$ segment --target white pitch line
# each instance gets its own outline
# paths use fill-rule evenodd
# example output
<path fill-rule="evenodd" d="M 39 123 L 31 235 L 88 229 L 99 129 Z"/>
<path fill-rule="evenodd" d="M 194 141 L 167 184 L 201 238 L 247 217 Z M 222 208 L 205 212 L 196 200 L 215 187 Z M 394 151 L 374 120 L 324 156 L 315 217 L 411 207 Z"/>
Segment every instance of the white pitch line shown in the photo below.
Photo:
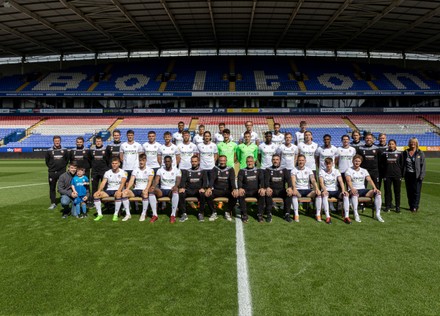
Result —
<path fill-rule="evenodd" d="M 239 316 L 252 316 L 252 308 L 251 295 L 249 281 L 247 261 L 246 256 L 245 243 L 243 229 L 243 225 L 240 218 L 236 218 L 236 243 L 237 265 L 238 296 Z"/>
<path fill-rule="evenodd" d="M 40 183 L 28 184 L 22 185 L 12 186 L 4 187 L 0 187 L 0 191 L 2 189 L 7 189 L 18 188 L 22 187 L 35 186 L 40 185 L 47 184 L 46 182 L 44 183 Z"/>
<path fill-rule="evenodd" d="M 440 183 L 433 182 L 423 181 L 423 184 L 431 184 L 440 185 Z"/>

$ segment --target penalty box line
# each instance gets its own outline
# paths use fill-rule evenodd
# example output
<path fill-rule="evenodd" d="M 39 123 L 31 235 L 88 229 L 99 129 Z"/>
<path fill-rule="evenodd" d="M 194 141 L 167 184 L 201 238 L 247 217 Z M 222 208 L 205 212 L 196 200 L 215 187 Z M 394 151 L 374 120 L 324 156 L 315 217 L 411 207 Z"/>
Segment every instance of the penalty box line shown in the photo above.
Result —
<path fill-rule="evenodd" d="M 239 218 L 236 218 L 236 244 L 237 266 L 238 297 L 239 316 L 252 316 L 252 306 L 250 286 L 249 281 L 248 268 L 246 256 L 245 242 L 243 228 L 243 224 Z"/>

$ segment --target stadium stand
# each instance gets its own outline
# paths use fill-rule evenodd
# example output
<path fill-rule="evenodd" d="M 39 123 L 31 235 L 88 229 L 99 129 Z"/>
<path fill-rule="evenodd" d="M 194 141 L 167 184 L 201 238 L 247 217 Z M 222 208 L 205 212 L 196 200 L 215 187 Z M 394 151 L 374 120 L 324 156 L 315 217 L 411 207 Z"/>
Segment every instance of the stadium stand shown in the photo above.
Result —
<path fill-rule="evenodd" d="M 66 70 L 50 72 L 38 77 L 30 76 L 32 81 L 24 86 L 26 76 L 17 74 L 0 78 L 0 91 L 27 92 L 59 91 L 96 92 L 175 91 L 308 91 L 369 91 L 374 90 L 397 91 L 440 90 L 440 84 L 423 72 L 412 69 L 401 68 L 391 65 L 358 63 L 315 58 L 292 58 L 280 56 L 256 56 L 224 57 L 165 58 L 153 58 L 145 60 L 73 67 Z M 229 88 L 232 83 L 234 88 Z"/>
<path fill-rule="evenodd" d="M 346 124 L 340 116 L 332 116 L 317 115 L 313 116 L 274 116 L 273 118 L 275 123 L 280 123 L 282 133 L 289 132 L 293 135 L 299 130 L 299 122 L 306 121 L 308 126 L 308 130 L 312 131 L 313 135 L 313 141 L 319 145 L 323 145 L 323 136 L 326 134 L 331 134 L 333 145 L 338 146 L 340 145 L 340 139 L 342 135 L 347 134 L 350 130 L 349 126 Z"/>
<path fill-rule="evenodd" d="M 431 126 L 421 119 L 413 115 L 392 115 L 392 117 L 388 115 L 350 115 L 349 118 L 352 123 L 361 131 L 370 132 L 377 138 L 379 133 L 387 133 L 387 139 L 395 139 L 398 145 L 401 146 L 406 145 L 410 137 L 417 137 L 421 146 L 438 146 L 440 143 L 440 136 L 434 132 Z"/>
<path fill-rule="evenodd" d="M 162 142 L 163 138 L 163 134 L 167 131 L 173 133 L 177 131 L 177 123 L 182 120 L 185 124 L 185 128 L 188 128 L 191 118 L 187 116 L 150 116 L 146 117 L 138 116 L 131 116 L 125 118 L 120 125 L 116 127 L 121 131 L 121 137 L 122 141 L 126 141 L 126 132 L 130 129 L 135 132 L 135 140 L 141 144 L 148 141 L 148 132 L 152 130 L 156 132 L 156 137 L 158 142 Z"/>
<path fill-rule="evenodd" d="M 111 117 L 103 117 L 63 116 L 60 117 L 49 117 L 43 123 L 36 127 L 28 137 L 19 141 L 9 143 L 8 146 L 21 147 L 34 147 L 43 148 L 52 146 L 53 142 L 53 135 L 60 135 L 62 138 L 63 147 L 70 148 L 75 146 L 75 140 L 79 135 L 85 138 L 85 146 L 91 146 L 89 139 L 94 135 L 101 131 L 107 130 L 108 127 L 114 122 L 115 118 Z"/>

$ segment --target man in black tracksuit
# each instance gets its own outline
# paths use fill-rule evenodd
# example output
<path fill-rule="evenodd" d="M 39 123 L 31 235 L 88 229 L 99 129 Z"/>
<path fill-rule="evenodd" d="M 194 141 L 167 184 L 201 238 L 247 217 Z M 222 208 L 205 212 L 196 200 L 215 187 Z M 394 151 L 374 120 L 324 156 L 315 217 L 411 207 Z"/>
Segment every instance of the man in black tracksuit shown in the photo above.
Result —
<path fill-rule="evenodd" d="M 282 198 L 284 201 L 284 219 L 290 218 L 290 211 L 292 203 L 292 195 L 287 193 L 287 189 L 291 189 L 292 185 L 291 175 L 289 170 L 280 167 L 280 162 L 281 160 L 279 155 L 273 155 L 272 160 L 272 166 L 266 169 L 264 179 L 265 177 L 266 199 L 265 197 L 266 207 L 266 215 L 267 213 L 266 222 L 272 222 L 272 216 L 271 212 L 273 207 L 273 198 L 276 197 Z M 262 216 L 258 218 L 259 223 L 263 221 Z"/>
<path fill-rule="evenodd" d="M 52 210 L 56 208 L 56 192 L 57 182 L 60 176 L 66 171 L 66 167 L 69 161 L 68 150 L 61 146 L 61 136 L 53 136 L 53 146 L 47 150 L 45 157 L 45 162 L 48 169 L 48 177 L 49 183 L 51 206 L 48 208 Z"/>
<path fill-rule="evenodd" d="M 240 170 L 238 174 L 238 198 L 240 206 L 241 212 L 241 218 L 244 223 L 248 222 L 247 208 L 247 204 L 245 200 L 248 197 L 252 197 L 257 198 L 258 202 L 258 217 L 261 218 L 264 210 L 264 197 L 265 193 L 264 170 L 255 168 L 255 161 L 253 156 L 249 156 L 246 160 L 247 167 Z"/>
<path fill-rule="evenodd" d="M 227 166 L 227 157 L 223 155 L 218 158 L 218 166 L 216 166 L 210 171 L 208 188 L 206 190 L 205 194 L 207 198 L 207 203 L 211 213 L 209 220 L 212 221 L 216 220 L 218 218 L 214 206 L 214 199 L 218 197 L 224 197 L 228 198 L 228 212 L 225 212 L 225 217 L 228 221 L 232 221 L 231 215 L 233 211 L 238 196 L 238 192 L 235 180 L 235 172 L 233 168 Z"/>
<path fill-rule="evenodd" d="M 379 149 L 379 164 L 380 164 L 381 157 L 384 152 L 388 150 L 388 148 L 387 137 L 385 133 L 380 133 L 378 137 L 378 142 L 376 145 Z M 383 178 L 384 180 L 384 176 L 380 167 L 379 165 L 379 185 L 378 188 L 380 189 L 382 182 Z"/>
<path fill-rule="evenodd" d="M 111 169 L 111 162 L 113 157 L 120 157 L 120 147 L 122 143 L 120 139 L 121 137 L 121 133 L 119 130 L 115 129 L 112 134 L 113 138 L 113 142 L 107 145 L 106 150 L 106 154 L 105 154 L 109 169 Z M 120 168 L 123 168 L 122 163 L 121 161 L 121 165 Z"/>
<path fill-rule="evenodd" d="M 91 170 L 92 193 L 92 197 L 99 187 L 100 181 L 102 181 L 105 173 L 108 169 L 108 163 L 106 159 L 106 154 L 105 156 L 106 149 L 103 145 L 102 137 L 96 135 L 95 140 L 95 145 L 90 148 L 88 152 L 88 159 L 91 165 Z"/>
<path fill-rule="evenodd" d="M 395 207 L 396 213 L 400 213 L 401 180 L 403 176 L 403 154 L 396 149 L 396 141 L 392 139 L 389 142 L 389 149 L 382 153 L 380 160 L 380 168 L 381 174 L 384 180 L 385 194 L 385 212 L 389 212 L 392 206 L 392 196 L 391 187 L 394 187 Z"/>
<path fill-rule="evenodd" d="M 182 176 L 179 187 L 179 202 L 178 207 L 181 214 L 180 222 L 185 222 L 188 218 L 186 211 L 186 203 L 185 199 L 188 197 L 197 197 L 200 203 L 199 212 L 197 217 L 200 222 L 204 221 L 204 215 L 203 215 L 206 203 L 205 192 L 205 188 L 208 186 L 207 173 L 206 171 L 200 169 L 200 161 L 198 156 L 192 156 L 191 159 L 191 168 L 187 170 L 181 170 Z"/>
<path fill-rule="evenodd" d="M 357 154 L 360 154 L 363 158 L 362 162 L 361 167 L 367 170 L 377 189 L 380 189 L 379 174 L 379 159 L 381 151 L 373 142 L 373 136 L 370 132 L 365 135 L 365 145 L 360 145 L 356 150 Z"/>
<path fill-rule="evenodd" d="M 76 167 L 81 167 L 85 168 L 85 174 L 89 179 L 90 175 L 90 162 L 89 157 L 88 150 L 84 145 L 84 138 L 82 137 L 77 137 L 76 142 L 76 148 L 69 151 L 69 161 L 70 163 L 74 163 L 78 166 Z"/>

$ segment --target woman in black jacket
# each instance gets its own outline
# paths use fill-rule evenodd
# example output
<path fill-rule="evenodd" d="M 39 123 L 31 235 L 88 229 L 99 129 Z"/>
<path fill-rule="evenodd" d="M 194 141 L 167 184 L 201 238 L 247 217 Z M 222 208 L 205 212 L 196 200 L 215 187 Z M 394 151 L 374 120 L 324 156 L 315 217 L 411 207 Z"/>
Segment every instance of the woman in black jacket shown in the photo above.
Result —
<path fill-rule="evenodd" d="M 420 198 L 421 194 L 422 182 L 426 174 L 426 169 L 425 156 L 423 152 L 419 148 L 419 143 L 417 138 L 414 137 L 409 139 L 408 145 L 408 149 L 405 150 L 403 154 L 404 164 L 404 175 L 406 187 L 408 202 L 411 212 L 417 212 L 419 207 Z"/>
<path fill-rule="evenodd" d="M 380 172 L 384 180 L 385 194 L 385 212 L 389 212 L 391 208 L 393 198 L 391 188 L 393 187 L 394 191 L 395 203 L 395 209 L 397 213 L 400 213 L 400 204 L 401 182 L 403 170 L 403 157 L 402 152 L 398 151 L 396 147 L 397 145 L 395 139 L 390 139 L 388 142 L 388 149 L 384 152 L 382 154 L 380 158 Z"/>

